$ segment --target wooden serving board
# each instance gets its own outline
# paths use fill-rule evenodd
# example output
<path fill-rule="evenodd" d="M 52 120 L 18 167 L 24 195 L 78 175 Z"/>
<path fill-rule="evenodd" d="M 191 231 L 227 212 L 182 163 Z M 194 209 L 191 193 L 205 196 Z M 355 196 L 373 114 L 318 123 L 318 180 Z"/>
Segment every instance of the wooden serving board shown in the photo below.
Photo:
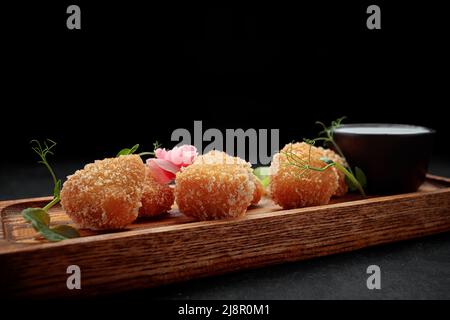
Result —
<path fill-rule="evenodd" d="M 22 219 L 21 210 L 31 206 L 43 206 L 50 198 L 26 199 L 0 202 L 2 228 L 0 230 L 0 296 L 23 296 L 56 297 L 76 295 L 84 296 L 142 288 L 245 269 L 305 259 L 354 250 L 370 246 L 450 231 L 450 179 L 429 175 L 418 192 L 391 196 L 362 198 L 356 195 L 335 199 L 328 205 L 288 210 L 283 210 L 268 199 L 263 199 L 259 206 L 250 208 L 247 215 L 240 219 L 216 221 L 196 222 L 184 216 L 174 208 L 170 213 L 155 219 L 140 219 L 125 231 L 105 233 L 82 230 L 80 238 L 51 243 L 36 238 L 36 232 Z M 81 290 L 69 290 L 66 285 L 68 265 L 78 265 L 81 269 Z M 59 206 L 50 210 L 53 224 L 71 224 L 70 219 Z"/>

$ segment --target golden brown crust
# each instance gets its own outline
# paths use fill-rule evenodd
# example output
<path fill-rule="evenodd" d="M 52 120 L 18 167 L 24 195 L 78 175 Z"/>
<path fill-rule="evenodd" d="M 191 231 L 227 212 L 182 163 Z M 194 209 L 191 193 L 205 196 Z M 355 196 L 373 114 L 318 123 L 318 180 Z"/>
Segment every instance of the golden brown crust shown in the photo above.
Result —
<path fill-rule="evenodd" d="M 329 203 L 330 199 L 338 187 L 338 176 L 334 170 L 317 171 L 307 170 L 303 172 L 303 169 L 290 165 L 285 153 L 286 152 L 293 154 L 303 161 L 308 162 L 310 150 L 311 152 L 311 160 L 310 165 L 314 167 L 321 168 L 325 166 L 324 162 L 320 159 L 323 155 L 322 151 L 315 147 L 311 147 L 305 143 L 287 144 L 279 153 L 275 154 L 270 168 L 271 174 L 270 192 L 274 202 L 286 209 L 326 204 Z"/>
<path fill-rule="evenodd" d="M 204 164 L 208 164 L 239 165 L 245 167 L 249 173 L 250 178 L 255 184 L 254 196 L 252 200 L 251 205 L 257 205 L 262 197 L 264 193 L 264 189 L 262 185 L 258 179 L 253 173 L 253 169 L 251 168 L 251 164 L 243 159 L 238 157 L 234 157 L 222 151 L 212 150 L 205 154 L 197 157 L 197 158 L 193 164 L 195 165 Z"/>
<path fill-rule="evenodd" d="M 234 218 L 244 215 L 248 207 L 252 202 L 254 196 L 254 192 L 256 187 L 250 164 L 241 159 L 229 156 L 222 152 L 216 151 L 211 152 L 199 157 L 192 165 L 184 168 L 181 172 L 177 173 L 175 191 L 176 202 L 181 212 L 199 220 L 207 220 L 229 218 Z"/>
<path fill-rule="evenodd" d="M 145 166 L 138 155 L 127 155 L 114 158 L 110 158 L 96 161 L 87 165 L 70 176 L 64 184 L 61 193 L 61 204 L 66 212 L 74 222 L 82 228 L 87 228 L 95 230 L 106 229 L 120 229 L 125 227 L 136 219 L 141 203 L 145 174 Z"/>
<path fill-rule="evenodd" d="M 191 166 L 178 173 L 176 178 L 175 195 L 177 204 L 181 212 L 188 216 L 194 217 L 199 220 L 208 220 L 238 217 L 244 215 L 253 198 L 253 194 L 255 186 L 254 182 L 250 180 L 249 175 L 246 169 L 240 166 L 212 164 L 207 164 L 203 165 Z"/>
<path fill-rule="evenodd" d="M 146 177 L 145 179 L 142 197 L 142 206 L 139 210 L 139 216 L 143 217 L 147 217 L 156 216 L 164 213 L 170 210 L 174 202 L 174 192 L 173 188 L 166 184 L 162 184 L 156 181 L 151 174 L 150 169 L 146 166 Z"/>

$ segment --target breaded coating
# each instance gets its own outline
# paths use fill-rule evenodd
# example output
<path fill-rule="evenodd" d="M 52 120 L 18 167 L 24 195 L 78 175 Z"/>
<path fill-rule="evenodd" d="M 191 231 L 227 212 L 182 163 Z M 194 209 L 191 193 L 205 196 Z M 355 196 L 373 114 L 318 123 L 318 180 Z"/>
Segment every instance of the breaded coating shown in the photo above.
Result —
<path fill-rule="evenodd" d="M 176 202 L 181 212 L 198 220 L 208 220 L 241 217 L 254 200 L 256 185 L 250 164 L 241 159 L 229 156 L 222 152 L 216 151 L 211 152 L 197 158 L 194 163 L 178 172 L 176 178 L 175 194 Z"/>
<path fill-rule="evenodd" d="M 276 203 L 285 209 L 327 204 L 332 196 L 338 188 L 338 177 L 335 171 L 329 169 L 319 172 L 320 171 L 307 170 L 291 165 L 289 160 L 285 153 L 292 155 L 308 164 L 310 151 L 311 155 L 309 166 L 321 168 L 326 164 L 320 159 L 323 155 L 323 152 L 317 148 L 304 143 L 287 144 L 279 153 L 275 154 L 270 168 L 271 174 L 270 190 L 272 198 Z"/>
<path fill-rule="evenodd" d="M 71 219 L 81 228 L 86 228 L 94 230 L 121 229 L 132 223 L 137 217 L 141 204 L 145 175 L 145 166 L 141 159 L 138 155 L 125 155 L 115 158 L 110 158 L 96 161 L 87 165 L 70 176 L 64 184 L 61 193 L 61 202 L 62 206 Z"/>
<path fill-rule="evenodd" d="M 212 150 L 202 155 L 199 155 L 196 159 L 193 164 L 235 164 L 242 165 L 250 169 L 251 169 L 251 164 L 246 161 L 243 159 L 238 157 L 234 157 L 222 151 L 214 150 Z"/>
<path fill-rule="evenodd" d="M 333 195 L 333 196 L 337 196 L 337 197 L 345 195 L 348 191 L 348 187 L 346 183 L 345 176 L 346 175 L 339 170 L 333 167 L 331 168 L 335 171 L 338 176 L 338 187 Z M 349 166 L 348 165 L 346 161 L 342 157 L 332 150 L 330 149 L 325 149 L 321 147 L 317 148 L 322 151 L 325 157 L 333 161 L 334 162 L 338 163 L 345 167 Z"/>
<path fill-rule="evenodd" d="M 144 184 L 143 192 L 142 197 L 142 206 L 139 210 L 139 217 L 150 217 L 159 215 L 166 212 L 170 210 L 174 202 L 174 192 L 173 188 L 166 184 L 162 184 L 155 180 L 152 175 L 150 169 L 146 166 L 145 172 L 146 176 Z"/>
<path fill-rule="evenodd" d="M 205 154 L 197 157 L 197 158 L 193 164 L 234 164 L 243 166 L 249 171 L 250 175 L 250 179 L 255 183 L 255 187 L 254 196 L 252 200 L 251 205 L 257 205 L 261 199 L 264 193 L 264 188 L 258 178 L 253 174 L 253 170 L 250 163 L 241 158 L 232 156 L 222 151 L 212 150 Z"/>

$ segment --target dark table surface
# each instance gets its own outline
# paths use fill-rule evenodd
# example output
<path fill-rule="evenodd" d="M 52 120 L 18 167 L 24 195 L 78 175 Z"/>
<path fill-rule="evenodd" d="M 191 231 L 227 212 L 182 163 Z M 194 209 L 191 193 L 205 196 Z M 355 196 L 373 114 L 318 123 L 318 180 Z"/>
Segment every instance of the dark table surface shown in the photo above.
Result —
<path fill-rule="evenodd" d="M 151 289 L 125 293 L 129 297 L 137 296 L 152 299 L 450 299 L 450 232 L 434 236 L 363 249 L 353 252 L 252 270 L 245 270 L 230 274 Z M 4 200 L 48 195 L 51 185 L 46 171 L 36 165 L 2 164 L 0 171 L 0 200 Z M 375 264 L 381 268 L 381 290 L 368 290 L 366 286 L 367 275 L 366 270 L 368 266 Z M 450 160 L 434 158 L 430 166 L 430 173 L 450 177 Z M 59 176 L 66 176 L 82 166 L 81 162 L 61 163 L 55 169 Z"/>

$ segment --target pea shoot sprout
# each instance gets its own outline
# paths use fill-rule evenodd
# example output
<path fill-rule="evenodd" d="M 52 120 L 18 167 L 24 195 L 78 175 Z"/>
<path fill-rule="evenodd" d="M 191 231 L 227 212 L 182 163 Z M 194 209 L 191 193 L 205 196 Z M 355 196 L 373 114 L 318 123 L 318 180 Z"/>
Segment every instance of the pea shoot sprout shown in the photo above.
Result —
<path fill-rule="evenodd" d="M 50 227 L 50 216 L 48 212 L 55 205 L 60 202 L 61 180 L 57 178 L 53 169 L 50 165 L 47 159 L 47 155 L 54 155 L 53 150 L 57 143 L 52 140 L 48 139 L 41 143 L 37 140 L 33 140 L 29 143 L 33 144 L 32 149 L 38 155 L 40 159 L 38 163 L 43 164 L 49 171 L 53 181 L 54 186 L 53 189 L 53 199 L 48 204 L 41 208 L 27 208 L 22 211 L 22 215 L 27 222 L 31 223 L 34 229 L 42 235 L 46 239 L 53 242 L 59 241 L 80 236 L 76 229 L 67 225 L 58 225 L 54 227 Z"/>

